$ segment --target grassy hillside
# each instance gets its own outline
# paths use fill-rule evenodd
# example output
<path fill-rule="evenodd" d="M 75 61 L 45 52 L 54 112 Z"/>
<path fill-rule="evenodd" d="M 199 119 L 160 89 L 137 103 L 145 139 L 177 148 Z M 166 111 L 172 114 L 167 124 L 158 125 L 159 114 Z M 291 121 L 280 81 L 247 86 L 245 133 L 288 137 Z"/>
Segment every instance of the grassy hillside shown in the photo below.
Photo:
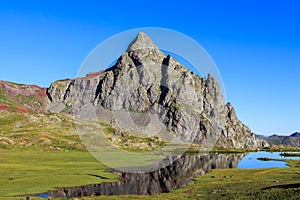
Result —
<path fill-rule="evenodd" d="M 85 150 L 78 135 L 74 126 L 73 120 L 70 116 L 62 114 L 31 114 L 8 111 L 0 111 L 0 148 L 14 150 L 18 149 L 35 150 L 57 150 L 61 151 L 66 150 L 78 150 L 83 151 Z"/>
<path fill-rule="evenodd" d="M 0 81 L 0 110 L 6 110 L 24 113 L 34 113 L 41 112 L 45 110 L 46 94 L 46 90 L 45 88 L 41 88 L 35 85 L 30 85 L 18 84 L 4 81 Z"/>
<path fill-rule="evenodd" d="M 78 134 L 74 123 L 74 119 L 70 116 L 62 113 L 58 114 L 49 113 L 45 114 L 22 113 L 13 111 L 0 111 L 0 149 L 19 150 L 32 150 L 55 151 L 69 151 L 73 150 L 82 151 L 86 151 L 86 150 Z M 157 137 L 138 137 L 124 131 L 114 128 L 110 124 L 101 123 L 102 130 L 109 141 L 120 148 L 129 151 L 149 151 L 157 149 L 166 144 Z M 83 123 L 87 124 L 92 127 L 94 123 L 82 122 Z M 96 126 L 95 131 L 98 130 Z"/>

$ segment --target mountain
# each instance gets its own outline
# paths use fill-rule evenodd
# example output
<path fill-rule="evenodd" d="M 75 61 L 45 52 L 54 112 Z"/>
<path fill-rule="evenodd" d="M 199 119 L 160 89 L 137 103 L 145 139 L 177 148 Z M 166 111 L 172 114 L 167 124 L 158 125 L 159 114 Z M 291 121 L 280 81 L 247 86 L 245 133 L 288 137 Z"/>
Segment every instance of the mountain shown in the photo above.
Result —
<path fill-rule="evenodd" d="M 300 132 L 296 132 L 290 135 L 292 137 L 300 137 Z"/>
<path fill-rule="evenodd" d="M 219 85 L 213 76 L 209 74 L 206 78 L 201 78 L 190 71 L 179 63 L 169 55 L 164 55 L 149 37 L 144 33 L 139 33 L 135 39 L 129 46 L 126 52 L 120 56 L 115 65 L 104 71 L 82 78 L 62 80 L 54 82 L 47 90 L 49 100 L 47 104 L 50 112 L 59 112 L 71 107 L 74 109 L 83 107 L 88 104 L 92 104 L 97 109 L 109 111 L 114 111 L 136 113 L 138 119 L 145 113 L 150 112 L 158 117 L 158 121 L 171 133 L 179 137 L 185 141 L 201 144 L 212 145 L 222 147 L 247 148 L 256 148 L 266 145 L 263 140 L 256 138 L 249 128 L 242 123 L 237 117 L 234 108 L 230 103 L 224 104 Z M 122 128 L 116 124 L 111 123 L 113 127 Z"/>
<path fill-rule="evenodd" d="M 47 117 L 54 115 L 59 118 L 70 119 L 66 116 L 72 115 L 78 120 L 82 120 L 82 118 L 76 118 L 88 105 L 94 109 L 98 119 L 104 124 L 111 140 L 122 146 L 126 141 L 126 146 L 136 146 L 140 148 L 136 143 L 142 143 L 147 146 L 158 148 L 163 141 L 168 142 L 169 135 L 173 135 L 183 141 L 212 147 L 231 148 L 260 148 L 268 145 L 265 141 L 255 136 L 248 127 L 237 118 L 234 108 L 230 103 L 225 104 L 218 83 L 210 73 L 207 77 L 199 77 L 178 62 L 169 55 L 164 55 L 149 37 L 144 33 L 139 33 L 126 50 L 112 67 L 100 72 L 93 72 L 82 78 L 60 80 L 53 82 L 49 88 L 41 88 L 36 86 L 21 85 L 0 81 L 1 102 L 0 109 L 8 111 L 26 109 L 26 116 L 37 114 L 42 122 Z M 147 129 L 145 138 L 139 136 L 129 136 L 134 132 L 144 132 L 140 127 Z M 123 124 L 118 121 L 123 120 L 118 116 L 126 116 Z M 127 123 L 133 123 L 132 127 L 128 127 Z M 168 134 L 160 134 L 162 129 Z"/>
<path fill-rule="evenodd" d="M 270 136 L 257 136 L 260 137 L 260 138 L 265 140 L 271 145 L 283 145 L 295 147 L 300 147 L 300 134 L 299 132 L 295 132 L 289 136 L 283 136 L 275 134 L 274 134 Z"/>

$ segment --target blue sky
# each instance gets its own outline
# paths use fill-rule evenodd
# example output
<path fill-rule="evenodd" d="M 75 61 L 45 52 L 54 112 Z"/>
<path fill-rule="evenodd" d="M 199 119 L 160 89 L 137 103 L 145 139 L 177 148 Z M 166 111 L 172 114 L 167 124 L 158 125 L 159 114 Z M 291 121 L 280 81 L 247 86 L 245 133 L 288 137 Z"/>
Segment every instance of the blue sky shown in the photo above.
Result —
<path fill-rule="evenodd" d="M 70 77 L 75 77 L 80 66 L 85 58 L 94 47 L 107 38 L 125 30 L 142 27 L 162 27 L 172 29 L 183 33 L 193 38 L 203 46 L 213 59 L 221 72 L 226 90 L 227 100 L 233 104 L 240 119 L 256 133 L 263 134 L 289 134 L 295 131 L 300 131 L 299 115 L 300 107 L 299 99 L 300 51 L 300 4 L 297 0 L 285 1 L 260 1 L 256 0 L 248 1 L 187 1 L 114 1 L 75 1 L 63 0 L 25 1 L 3 0 L 0 3 L 0 79 L 21 83 L 31 83 L 46 87 L 54 80 Z"/>

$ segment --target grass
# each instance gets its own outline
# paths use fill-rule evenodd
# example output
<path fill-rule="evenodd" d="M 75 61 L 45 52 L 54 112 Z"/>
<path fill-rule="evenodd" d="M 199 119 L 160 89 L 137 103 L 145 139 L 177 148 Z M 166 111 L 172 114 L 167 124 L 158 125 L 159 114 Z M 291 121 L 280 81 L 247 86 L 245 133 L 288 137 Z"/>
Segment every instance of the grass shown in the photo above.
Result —
<path fill-rule="evenodd" d="M 74 150 L 85 151 L 85 150 L 78 135 L 72 118 L 66 115 L 62 114 L 24 114 L 13 112 L 4 111 L 0 111 L 0 149 L 21 150 L 49 150 L 53 148 L 64 150 Z"/>
<path fill-rule="evenodd" d="M 59 187 L 65 187 L 92 184 L 104 182 L 110 182 L 118 180 L 118 175 L 104 171 L 108 168 L 102 164 L 88 153 L 86 152 L 49 152 L 27 151 L 10 151 L 0 150 L 0 199 L 11 197 L 20 195 L 44 192 Z M 104 178 L 99 178 L 100 176 Z"/>
<path fill-rule="evenodd" d="M 264 148 L 263 150 L 265 151 L 272 152 L 300 152 L 300 148 L 299 147 L 295 147 L 282 145 L 278 146 L 276 145 L 272 145 L 272 146 L 268 148 Z"/>
<path fill-rule="evenodd" d="M 79 136 L 76 129 L 73 118 L 65 114 L 30 114 L 4 111 L 0 111 L 0 149 L 7 149 L 16 150 L 20 149 L 25 150 L 40 150 L 42 149 L 47 151 L 52 148 L 58 148 L 64 150 L 73 150 L 86 151 Z M 157 137 L 139 137 L 125 131 L 120 131 L 118 135 L 113 133 L 117 130 L 110 125 L 105 123 L 101 123 L 101 126 L 108 140 L 110 140 L 115 145 L 124 150 L 134 152 L 149 152 L 161 148 L 167 143 L 162 141 Z M 92 127 L 93 125 L 95 131 L 99 131 L 99 129 L 94 123 L 86 122 L 79 122 L 78 120 L 77 125 L 81 123 L 87 123 L 86 126 Z M 7 140 L 11 141 L 8 144 Z"/>
<path fill-rule="evenodd" d="M 288 189 L 276 188 L 273 186 L 292 184 L 298 184 L 299 176 L 293 169 L 227 169 L 223 170 L 214 170 L 210 173 L 202 177 L 198 177 L 195 179 L 196 183 L 195 185 L 191 185 L 185 188 L 176 191 L 173 193 L 183 199 L 189 197 L 192 199 L 200 198 L 205 199 L 209 198 L 210 199 L 284 199 L 288 197 L 292 198 L 292 197 L 296 198 L 297 194 L 293 193 L 295 189 L 293 188 Z M 297 190 L 299 195 L 300 190 L 299 187 Z M 297 172 L 299 172 L 298 168 Z"/>
<path fill-rule="evenodd" d="M 59 187 L 75 186 L 98 183 L 106 181 L 115 181 L 118 179 L 117 175 L 106 172 L 106 166 L 100 163 L 87 152 L 49 152 L 27 151 L 7 151 L 1 150 L 0 165 L 0 199 L 22 199 L 22 197 L 14 197 L 24 194 L 29 194 L 43 192 Z M 151 200 L 160 199 L 249 199 L 297 199 L 300 194 L 300 160 L 285 160 L 290 166 L 290 168 L 245 169 L 216 169 L 203 176 L 196 177 L 193 184 L 187 186 L 171 192 L 151 196 L 131 195 L 109 196 L 89 197 L 79 198 L 84 200 L 97 199 L 121 199 L 147 199 Z M 30 199 L 40 199 L 35 196 Z"/>
<path fill-rule="evenodd" d="M 289 157 L 300 157 L 300 152 L 287 152 L 279 154 L 282 156 Z"/>
<path fill-rule="evenodd" d="M 21 197 L 15 197 L 20 195 L 44 192 L 59 187 L 67 187 L 115 181 L 119 178 L 117 175 L 106 172 L 107 167 L 103 164 L 99 162 L 84 149 L 74 127 L 73 119 L 63 114 L 48 114 L 42 115 L 36 114 L 30 115 L 4 111 L 0 111 L 0 199 L 26 199 Z M 213 170 L 204 176 L 196 177 L 193 184 L 171 192 L 158 195 L 148 196 L 129 195 L 94 197 L 84 197 L 83 200 L 96 199 L 196 199 L 297 199 L 300 195 L 300 161 L 287 160 L 287 162 L 292 168 L 250 169 L 221 169 Z M 128 160 L 125 156 L 101 152 L 101 156 L 108 160 L 112 164 L 118 166 L 123 163 L 134 165 L 143 165 L 150 164 L 155 159 L 160 158 L 149 155 L 141 154 Z M 225 153 L 241 153 L 248 150 L 226 149 L 220 149 L 214 148 L 212 152 Z M 143 141 L 149 144 L 150 138 L 138 138 L 130 137 L 125 133 L 125 139 L 130 139 L 138 142 Z M 196 145 L 190 147 L 187 153 L 197 153 L 201 147 Z M 114 130 L 112 127 L 107 126 L 103 129 L 109 137 Z M 286 146 L 283 151 L 295 151 L 300 150 Z M 61 152 L 52 152 L 51 147 L 59 147 Z M 8 139 L 15 143 L 9 144 L 3 143 Z M 163 144 L 157 142 L 158 147 Z M 30 199 L 38 199 L 40 198 L 34 197 Z"/>
<path fill-rule="evenodd" d="M 218 169 L 210 171 L 209 173 L 203 176 L 197 177 L 194 180 L 195 183 L 169 193 L 164 193 L 159 195 L 147 196 L 128 195 L 116 196 L 89 197 L 81 198 L 85 200 L 97 199 L 95 200 L 106 199 L 110 200 L 125 199 L 152 199 L 150 200 L 160 199 L 204 199 L 216 200 L 223 199 L 295 199 L 299 199 L 300 193 L 300 161 L 291 161 L 286 161 L 292 168 L 279 168 L 257 169 Z"/>
<path fill-rule="evenodd" d="M 0 90 L 0 103 L 10 103 L 8 104 L 12 103 L 11 99 L 10 98 L 5 91 L 4 88 L 1 87 Z"/>
<path fill-rule="evenodd" d="M 76 151 L 70 152 L 53 152 L 31 151 L 22 151 L 0 150 L 0 199 L 14 199 L 18 196 L 40 193 L 59 187 L 68 187 L 92 184 L 97 184 L 103 182 L 112 182 L 118 180 L 118 175 L 105 171 L 109 168 L 101 163 L 87 152 L 80 152 Z M 138 154 L 136 158 L 131 157 L 125 161 L 130 163 L 134 166 L 140 165 L 148 165 L 154 162 L 152 160 L 159 157 L 148 156 L 139 157 Z M 112 155 L 112 153 L 104 153 L 103 156 L 108 156 L 107 161 L 111 160 L 111 164 L 115 162 L 119 165 L 122 160 L 115 160 L 116 155 Z"/>

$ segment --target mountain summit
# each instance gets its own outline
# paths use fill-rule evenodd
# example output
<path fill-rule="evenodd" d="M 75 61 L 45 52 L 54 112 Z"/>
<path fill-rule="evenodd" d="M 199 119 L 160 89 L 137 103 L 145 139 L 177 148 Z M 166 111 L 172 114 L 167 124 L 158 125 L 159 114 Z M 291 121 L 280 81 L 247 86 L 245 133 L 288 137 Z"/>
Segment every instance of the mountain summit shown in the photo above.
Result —
<path fill-rule="evenodd" d="M 151 39 L 148 35 L 142 32 L 139 32 L 135 39 L 134 39 L 128 47 L 126 51 L 128 52 L 133 51 L 140 49 L 158 49 L 158 48 Z"/>

